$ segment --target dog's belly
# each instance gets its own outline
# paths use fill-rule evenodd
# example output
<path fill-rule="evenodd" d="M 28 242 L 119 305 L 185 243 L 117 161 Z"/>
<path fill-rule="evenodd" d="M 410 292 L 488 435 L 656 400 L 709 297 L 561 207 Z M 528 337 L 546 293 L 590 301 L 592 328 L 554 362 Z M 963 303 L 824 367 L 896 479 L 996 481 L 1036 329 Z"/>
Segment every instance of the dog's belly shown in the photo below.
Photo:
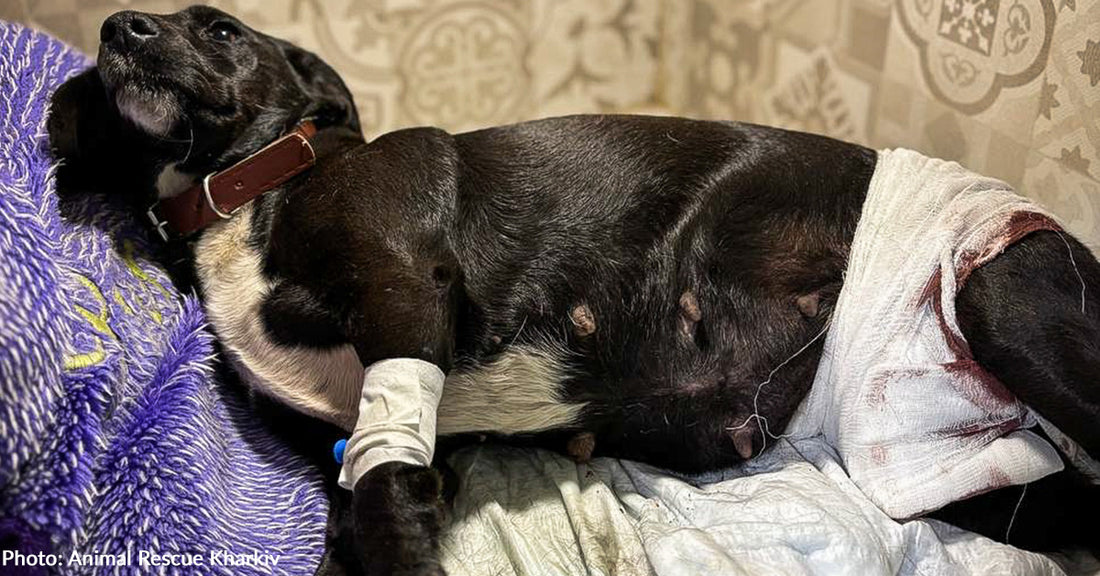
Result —
<path fill-rule="evenodd" d="M 227 360 L 249 386 L 302 412 L 350 430 L 355 427 L 364 369 L 350 344 L 329 349 L 285 345 L 275 342 L 266 331 L 260 314 L 265 299 L 273 284 L 261 271 L 261 254 L 247 242 L 251 231 L 251 207 L 245 207 L 236 218 L 216 224 L 203 233 L 195 248 L 197 274 L 203 290 L 207 315 L 227 354 Z M 568 374 L 562 351 L 550 345 L 511 347 L 487 363 L 448 374 L 439 410 L 437 432 L 442 435 L 487 431 L 509 434 L 541 431 L 576 424 L 584 405 L 562 401 L 559 387 Z"/>

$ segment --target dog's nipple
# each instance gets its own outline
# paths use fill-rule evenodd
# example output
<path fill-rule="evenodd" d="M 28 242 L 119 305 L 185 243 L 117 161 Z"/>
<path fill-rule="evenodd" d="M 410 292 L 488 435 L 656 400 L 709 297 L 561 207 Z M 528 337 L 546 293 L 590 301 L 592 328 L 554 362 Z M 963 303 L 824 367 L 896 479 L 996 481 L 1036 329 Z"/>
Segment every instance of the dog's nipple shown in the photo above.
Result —
<path fill-rule="evenodd" d="M 577 464 L 590 462 L 595 447 L 596 441 L 595 435 L 590 432 L 582 432 L 573 436 L 567 443 L 567 453 Z"/>
<path fill-rule="evenodd" d="M 746 426 L 730 432 L 730 436 L 737 452 L 743 459 L 748 460 L 753 456 L 753 437 L 755 430 L 751 426 Z"/>
<path fill-rule="evenodd" d="M 581 339 L 592 334 L 596 331 L 597 327 L 596 321 L 593 314 L 590 309 L 586 304 L 580 304 L 573 309 L 570 315 L 570 319 L 574 328 L 574 334 Z"/>
<path fill-rule="evenodd" d="M 687 337 L 693 338 L 693 331 L 696 324 L 701 320 L 702 316 L 697 299 L 692 291 L 685 291 L 679 299 L 680 313 L 680 326 L 682 334 Z"/>
<path fill-rule="evenodd" d="M 816 293 L 801 296 L 796 299 L 796 304 L 802 316 L 806 318 L 813 318 L 817 316 L 819 312 L 820 299 L 820 295 Z"/>

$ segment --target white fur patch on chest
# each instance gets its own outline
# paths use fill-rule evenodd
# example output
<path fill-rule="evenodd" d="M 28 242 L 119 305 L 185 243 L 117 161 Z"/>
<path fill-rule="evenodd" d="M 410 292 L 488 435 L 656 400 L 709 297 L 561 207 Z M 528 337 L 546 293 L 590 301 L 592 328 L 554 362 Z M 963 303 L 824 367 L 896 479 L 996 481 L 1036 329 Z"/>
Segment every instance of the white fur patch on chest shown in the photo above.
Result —
<path fill-rule="evenodd" d="M 262 273 L 261 256 L 248 242 L 251 225 L 251 205 L 247 205 L 231 220 L 216 223 L 203 233 L 195 248 L 197 274 L 203 288 L 207 314 L 234 367 L 249 385 L 305 413 L 350 429 L 354 427 L 364 369 L 350 345 L 324 350 L 282 345 L 273 341 L 264 329 L 261 313 L 263 302 L 272 289 L 271 283 Z"/>
<path fill-rule="evenodd" d="M 178 163 L 173 162 L 164 166 L 159 173 L 156 180 L 156 185 L 157 195 L 159 199 L 169 198 L 177 195 L 189 188 L 194 180 L 194 176 L 178 170 Z"/>
<path fill-rule="evenodd" d="M 351 345 L 324 350 L 274 343 L 264 328 L 260 310 L 273 285 L 262 275 L 262 256 L 248 242 L 251 225 L 251 205 L 245 205 L 233 219 L 215 224 L 203 232 L 196 246 L 196 270 L 204 292 L 206 313 L 231 363 L 248 385 L 302 412 L 351 430 L 355 427 L 364 371 Z M 560 386 L 568 375 L 565 353 L 551 344 L 539 346 L 525 346 L 508 349 L 489 363 L 447 375 L 438 415 L 437 432 L 442 435 L 473 432 L 522 433 L 570 426 L 577 423 L 584 405 L 564 403 L 560 397 Z"/>
<path fill-rule="evenodd" d="M 125 85 L 118 90 L 115 97 L 117 107 L 121 115 L 129 120 L 147 133 L 156 136 L 166 136 L 182 115 L 181 106 L 176 97 L 167 92 L 133 87 Z"/>

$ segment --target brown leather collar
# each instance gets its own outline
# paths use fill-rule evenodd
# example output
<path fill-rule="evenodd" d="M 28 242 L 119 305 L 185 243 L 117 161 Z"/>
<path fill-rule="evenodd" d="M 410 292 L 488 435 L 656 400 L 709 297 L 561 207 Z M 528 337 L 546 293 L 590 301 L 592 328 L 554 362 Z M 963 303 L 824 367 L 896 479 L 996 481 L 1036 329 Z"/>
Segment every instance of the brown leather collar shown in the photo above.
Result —
<path fill-rule="evenodd" d="M 172 236 L 185 237 L 219 220 L 230 218 L 238 208 L 260 195 L 284 183 L 291 178 L 311 167 L 315 161 L 315 155 L 309 140 L 317 133 L 314 124 L 308 120 L 300 123 L 294 130 L 225 170 L 209 174 L 199 183 L 176 196 L 160 200 L 149 208 L 147 214 L 161 237 L 166 241 Z"/>

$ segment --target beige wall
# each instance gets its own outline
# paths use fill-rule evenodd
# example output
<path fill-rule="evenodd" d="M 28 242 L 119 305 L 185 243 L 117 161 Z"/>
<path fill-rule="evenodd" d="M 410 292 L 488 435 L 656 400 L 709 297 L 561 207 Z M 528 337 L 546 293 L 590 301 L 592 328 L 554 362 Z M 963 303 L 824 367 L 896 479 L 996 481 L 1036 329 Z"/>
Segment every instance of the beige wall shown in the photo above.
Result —
<path fill-rule="evenodd" d="M 212 2 L 258 28 L 315 50 L 341 72 L 355 94 L 368 135 L 410 125 L 433 124 L 456 130 L 548 115 L 577 112 L 647 112 L 754 121 L 819 132 L 880 147 L 905 146 L 961 162 L 974 170 L 1001 178 L 1055 210 L 1075 233 L 1096 249 L 1100 247 L 1100 0 L 228 0 Z M 92 52 L 101 20 L 116 9 L 168 11 L 190 4 L 191 0 L 0 0 L 0 17 L 28 22 Z"/>

